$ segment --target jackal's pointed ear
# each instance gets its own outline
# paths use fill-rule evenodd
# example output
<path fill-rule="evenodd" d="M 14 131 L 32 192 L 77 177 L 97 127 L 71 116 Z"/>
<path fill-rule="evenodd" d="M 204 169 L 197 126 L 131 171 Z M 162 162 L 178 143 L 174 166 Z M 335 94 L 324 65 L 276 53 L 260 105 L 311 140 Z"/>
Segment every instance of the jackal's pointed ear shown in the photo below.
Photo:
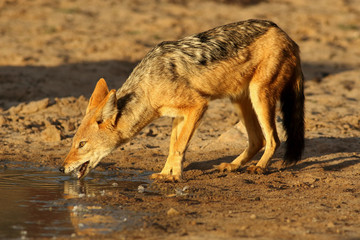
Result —
<path fill-rule="evenodd" d="M 115 89 L 114 89 L 110 91 L 104 100 L 105 101 L 104 106 L 102 109 L 101 116 L 102 116 L 102 120 L 106 120 L 111 118 L 115 118 L 118 112 L 117 104 L 116 91 Z"/>
<path fill-rule="evenodd" d="M 108 87 L 105 80 L 102 77 L 97 83 L 95 88 L 89 101 L 89 103 L 87 107 L 86 112 L 87 113 L 98 106 L 102 101 L 108 94 L 109 92 Z"/>

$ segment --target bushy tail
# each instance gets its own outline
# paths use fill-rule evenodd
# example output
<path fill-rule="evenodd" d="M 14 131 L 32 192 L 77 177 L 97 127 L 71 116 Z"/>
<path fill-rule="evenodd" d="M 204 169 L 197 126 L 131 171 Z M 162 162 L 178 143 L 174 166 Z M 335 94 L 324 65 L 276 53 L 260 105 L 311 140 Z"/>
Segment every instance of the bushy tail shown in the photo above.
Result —
<path fill-rule="evenodd" d="M 294 73 L 293 78 L 285 88 L 282 93 L 280 98 L 281 104 L 281 109 L 283 116 L 283 126 L 285 130 L 287 135 L 286 146 L 286 150 L 284 158 L 284 165 L 289 166 L 297 163 L 301 158 L 302 153 L 304 148 L 304 99 L 305 101 L 304 92 L 304 79 L 300 64 L 298 62 L 298 66 Z"/>

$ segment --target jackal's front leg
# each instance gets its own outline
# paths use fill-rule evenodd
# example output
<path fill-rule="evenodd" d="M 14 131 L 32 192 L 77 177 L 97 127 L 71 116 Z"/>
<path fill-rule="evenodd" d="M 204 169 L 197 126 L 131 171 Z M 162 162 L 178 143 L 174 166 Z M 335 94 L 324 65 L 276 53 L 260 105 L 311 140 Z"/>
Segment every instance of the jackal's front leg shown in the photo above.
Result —
<path fill-rule="evenodd" d="M 181 176 L 182 170 L 182 160 L 183 156 L 175 156 L 174 154 L 174 150 L 175 144 L 178 138 L 179 138 L 180 132 L 184 123 L 184 121 L 183 117 L 176 117 L 173 121 L 172 130 L 170 140 L 169 154 L 167 160 L 163 169 L 160 173 L 152 174 L 151 178 L 156 180 L 160 180 L 160 179 L 164 180 L 173 181 L 178 181 L 181 179 L 176 179 L 174 175 L 172 174 L 177 174 L 177 176 Z"/>
<path fill-rule="evenodd" d="M 160 173 L 151 174 L 151 178 L 155 180 L 176 181 L 180 181 L 182 177 L 183 165 L 182 167 L 185 152 L 187 148 L 189 142 L 205 110 L 205 107 L 201 107 L 203 108 L 188 109 L 184 117 L 178 117 L 174 119 L 173 124 L 171 137 L 170 142 L 169 155 L 166 162 L 164 167 Z"/>

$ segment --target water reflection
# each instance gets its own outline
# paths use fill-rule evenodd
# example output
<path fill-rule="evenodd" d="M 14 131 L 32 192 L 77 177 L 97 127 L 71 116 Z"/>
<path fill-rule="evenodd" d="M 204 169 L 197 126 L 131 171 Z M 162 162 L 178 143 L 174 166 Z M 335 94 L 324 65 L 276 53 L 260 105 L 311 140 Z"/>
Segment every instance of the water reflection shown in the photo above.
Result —
<path fill-rule="evenodd" d="M 116 208 L 102 205 L 84 205 L 80 200 L 75 202 L 80 202 L 79 204 L 69 205 L 68 209 L 72 225 L 77 236 L 92 236 L 100 234 L 107 234 L 112 232 L 115 230 L 120 230 L 128 226 L 133 226 L 139 223 L 140 216 L 124 209 L 120 206 Z M 108 195 L 113 195 L 115 191 L 118 192 L 125 189 L 131 189 L 136 190 L 140 184 L 144 184 L 144 182 L 128 181 L 111 181 L 107 185 L 99 184 L 95 184 L 91 181 L 80 181 L 76 180 L 72 181 L 64 181 L 64 199 L 74 199 L 85 198 Z"/>
<path fill-rule="evenodd" d="M 84 236 L 84 235 L 91 236 L 99 234 L 107 234 L 115 230 L 120 230 L 126 227 L 138 224 L 141 216 L 137 213 L 135 214 L 124 209 L 120 206 L 116 207 L 107 206 L 100 202 L 86 200 L 98 196 L 118 194 L 122 191 L 126 190 L 135 191 L 139 185 L 144 183 L 145 177 L 135 174 L 124 176 L 120 175 L 113 177 L 109 177 L 104 174 L 98 173 L 93 174 L 92 177 L 85 181 L 73 180 L 69 178 L 52 171 L 25 170 L 17 169 L 13 170 L 5 169 L 0 169 L 0 239 L 12 239 L 27 238 Z M 87 202 L 94 202 L 97 204 L 90 204 Z"/>

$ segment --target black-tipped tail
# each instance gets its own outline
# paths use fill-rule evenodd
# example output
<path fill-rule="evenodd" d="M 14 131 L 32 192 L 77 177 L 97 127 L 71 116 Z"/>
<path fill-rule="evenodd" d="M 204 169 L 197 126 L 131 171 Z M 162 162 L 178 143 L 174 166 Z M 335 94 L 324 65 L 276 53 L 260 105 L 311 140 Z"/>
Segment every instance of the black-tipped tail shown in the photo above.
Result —
<path fill-rule="evenodd" d="M 281 95 L 281 109 L 283 116 L 283 126 L 285 130 L 287 135 L 286 146 L 286 150 L 284 158 L 284 165 L 289 166 L 297 163 L 301 158 L 304 147 L 304 99 L 305 101 L 304 92 L 304 79 L 300 65 L 295 72 L 293 78 L 297 79 L 291 82 L 286 86 Z"/>

